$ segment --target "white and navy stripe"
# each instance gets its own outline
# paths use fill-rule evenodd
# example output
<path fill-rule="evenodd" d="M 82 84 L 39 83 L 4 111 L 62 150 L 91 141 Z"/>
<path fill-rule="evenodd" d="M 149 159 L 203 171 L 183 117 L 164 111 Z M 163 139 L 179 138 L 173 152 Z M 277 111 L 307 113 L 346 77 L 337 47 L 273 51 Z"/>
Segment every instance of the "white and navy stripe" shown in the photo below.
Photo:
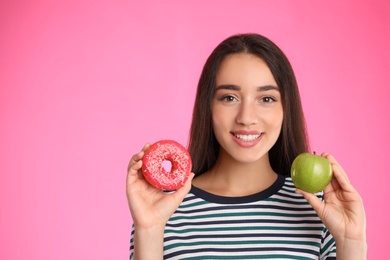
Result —
<path fill-rule="evenodd" d="M 166 225 L 164 241 L 164 259 L 298 259 L 336 259 L 336 249 L 334 240 L 313 209 L 301 195 L 295 193 L 295 187 L 290 178 L 279 176 L 276 182 L 269 188 L 262 192 L 253 195 L 242 197 L 226 197 L 214 195 L 193 187 Z M 132 238 L 130 251 L 133 251 Z M 322 192 L 317 194 L 322 199 Z"/>

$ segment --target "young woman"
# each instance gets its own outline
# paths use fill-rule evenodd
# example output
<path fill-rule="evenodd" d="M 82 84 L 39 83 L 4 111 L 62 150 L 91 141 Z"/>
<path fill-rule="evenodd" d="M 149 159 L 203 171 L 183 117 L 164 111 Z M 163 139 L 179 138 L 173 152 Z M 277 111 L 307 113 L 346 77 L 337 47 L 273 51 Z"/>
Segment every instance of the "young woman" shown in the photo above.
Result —
<path fill-rule="evenodd" d="M 289 176 L 292 162 L 298 154 L 309 151 L 305 125 L 297 83 L 291 66 L 284 54 L 272 41 L 258 34 L 243 34 L 229 37 L 217 46 L 206 61 L 199 81 L 194 108 L 189 144 L 189 149 L 193 162 L 193 173 L 184 186 L 173 193 L 167 194 L 154 188 L 145 181 L 141 172 L 142 158 L 149 144 L 131 158 L 128 169 L 127 182 L 127 197 L 134 224 L 131 241 L 130 259 L 336 259 L 336 245 L 338 259 L 366 259 L 365 214 L 361 197 L 351 184 L 346 174 L 334 157 L 327 153 L 321 154 L 332 162 L 334 177 L 323 192 L 315 194 L 306 193 L 295 188 Z"/>

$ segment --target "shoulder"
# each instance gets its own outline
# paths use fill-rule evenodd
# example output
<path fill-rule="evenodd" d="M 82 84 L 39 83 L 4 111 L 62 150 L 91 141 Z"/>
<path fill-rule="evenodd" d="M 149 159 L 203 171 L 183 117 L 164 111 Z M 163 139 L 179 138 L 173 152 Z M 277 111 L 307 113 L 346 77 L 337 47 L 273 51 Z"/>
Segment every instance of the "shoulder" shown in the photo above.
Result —
<path fill-rule="evenodd" d="M 293 193 L 295 194 L 294 197 L 301 198 L 305 200 L 302 195 L 300 195 L 295 192 L 296 188 L 296 187 L 293 182 L 291 178 L 292 177 L 285 177 L 285 180 L 284 185 L 282 190 L 283 190 L 288 193 Z M 318 198 L 323 199 L 323 191 L 320 192 L 316 193 L 315 193 Z"/>
<path fill-rule="evenodd" d="M 306 201 L 303 196 L 295 192 L 296 190 L 297 189 L 292 180 L 291 177 L 285 177 L 284 183 L 282 188 L 281 188 L 279 192 L 280 194 L 284 194 L 287 196 L 291 196 L 292 198 Z M 316 193 L 316 196 L 321 199 L 323 199 L 323 191 Z"/>

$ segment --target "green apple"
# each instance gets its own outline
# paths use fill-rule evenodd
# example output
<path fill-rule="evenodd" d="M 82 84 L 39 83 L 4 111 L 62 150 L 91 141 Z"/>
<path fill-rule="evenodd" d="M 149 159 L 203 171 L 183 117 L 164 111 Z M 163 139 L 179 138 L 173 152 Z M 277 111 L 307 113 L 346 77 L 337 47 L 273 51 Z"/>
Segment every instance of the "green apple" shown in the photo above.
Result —
<path fill-rule="evenodd" d="M 321 156 L 316 155 L 315 152 L 313 154 L 309 153 L 302 153 L 298 155 L 295 159 L 292 164 L 291 171 L 291 176 L 292 180 L 296 187 L 302 190 L 312 193 L 320 192 L 328 185 L 332 178 L 333 173 L 331 164 L 328 159 Z"/>

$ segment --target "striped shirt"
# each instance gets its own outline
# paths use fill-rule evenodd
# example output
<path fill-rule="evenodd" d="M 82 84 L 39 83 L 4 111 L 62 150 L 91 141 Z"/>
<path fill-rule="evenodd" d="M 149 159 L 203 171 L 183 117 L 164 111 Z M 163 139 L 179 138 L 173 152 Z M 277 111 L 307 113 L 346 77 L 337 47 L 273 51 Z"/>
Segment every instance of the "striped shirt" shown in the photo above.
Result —
<path fill-rule="evenodd" d="M 296 259 L 336 259 L 336 246 L 333 238 L 316 213 L 304 198 L 295 192 L 295 187 L 290 178 L 279 176 L 272 186 L 260 193 L 242 197 L 225 197 L 212 194 L 193 186 L 191 190 L 167 223 L 164 236 L 164 259 Z M 134 249 L 133 240 L 134 230 L 133 228 L 130 250 L 130 260 Z M 317 197 L 323 199 L 323 194 L 318 192 Z"/>

